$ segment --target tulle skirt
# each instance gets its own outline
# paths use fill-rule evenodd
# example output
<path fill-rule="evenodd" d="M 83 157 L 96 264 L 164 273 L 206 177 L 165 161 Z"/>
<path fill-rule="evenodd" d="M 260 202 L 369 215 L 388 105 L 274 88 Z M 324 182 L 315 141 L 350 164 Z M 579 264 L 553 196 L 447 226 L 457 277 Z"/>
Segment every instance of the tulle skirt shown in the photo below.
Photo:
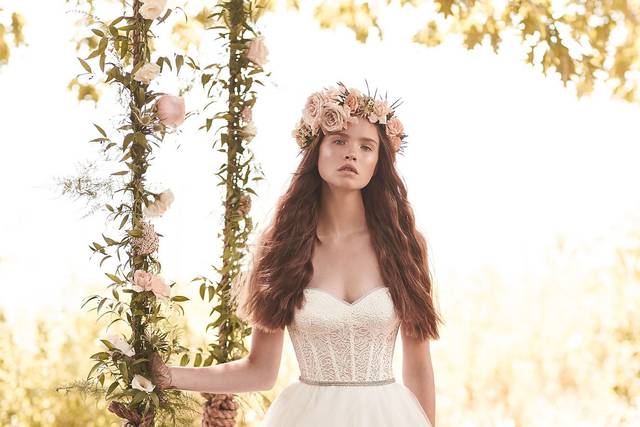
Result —
<path fill-rule="evenodd" d="M 403 384 L 396 382 L 380 385 L 318 385 L 295 381 L 283 389 L 269 407 L 260 426 L 267 427 L 432 427 L 418 400 L 411 390 Z"/>

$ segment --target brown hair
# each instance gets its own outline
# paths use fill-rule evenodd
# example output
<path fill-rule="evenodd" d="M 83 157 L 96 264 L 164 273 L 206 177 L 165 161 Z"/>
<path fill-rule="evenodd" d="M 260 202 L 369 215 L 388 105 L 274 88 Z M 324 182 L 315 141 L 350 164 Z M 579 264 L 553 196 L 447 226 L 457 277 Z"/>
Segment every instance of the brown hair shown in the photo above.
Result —
<path fill-rule="evenodd" d="M 318 171 L 319 146 L 324 135 L 321 129 L 313 143 L 302 152 L 303 156 L 287 190 L 278 200 L 273 218 L 259 238 L 248 274 L 239 276 L 231 295 L 239 298 L 238 314 L 252 325 L 268 332 L 283 328 L 293 320 L 295 309 L 302 306 L 304 289 L 311 279 L 313 271 L 312 256 L 317 238 L 316 229 L 319 215 L 322 178 Z M 378 162 L 371 180 L 362 190 L 366 220 L 385 284 L 388 284 L 397 314 L 408 335 L 422 339 L 439 339 L 437 322 L 442 322 L 434 307 L 434 291 L 427 256 L 427 246 L 424 236 L 416 229 L 413 211 L 407 199 L 407 189 L 395 169 L 395 155 L 382 125 L 376 124 L 380 141 Z"/>

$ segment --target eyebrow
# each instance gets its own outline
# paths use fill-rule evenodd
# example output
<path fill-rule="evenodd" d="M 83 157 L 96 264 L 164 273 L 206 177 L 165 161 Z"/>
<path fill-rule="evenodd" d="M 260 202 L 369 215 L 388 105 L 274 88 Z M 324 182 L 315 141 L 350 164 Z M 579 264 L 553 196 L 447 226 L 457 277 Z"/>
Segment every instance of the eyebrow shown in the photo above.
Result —
<path fill-rule="evenodd" d="M 337 131 L 339 132 L 332 132 L 328 135 L 332 136 L 335 135 L 346 137 L 348 138 L 349 136 L 348 134 L 341 132 Z M 365 137 L 361 137 L 360 140 L 363 141 L 368 141 L 374 143 L 376 146 L 378 142 L 370 138 Z"/>

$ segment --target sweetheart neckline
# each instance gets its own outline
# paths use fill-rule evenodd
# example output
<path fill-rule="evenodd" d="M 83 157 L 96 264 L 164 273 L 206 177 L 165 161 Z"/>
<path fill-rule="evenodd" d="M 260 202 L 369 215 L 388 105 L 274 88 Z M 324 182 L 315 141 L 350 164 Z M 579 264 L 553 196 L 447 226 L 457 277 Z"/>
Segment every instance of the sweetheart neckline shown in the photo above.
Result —
<path fill-rule="evenodd" d="M 383 285 L 381 286 L 377 286 L 368 291 L 363 295 L 359 297 L 355 300 L 353 302 L 349 302 L 343 299 L 338 297 L 331 293 L 325 290 L 319 288 L 313 287 L 307 287 L 304 289 L 305 291 L 310 290 L 314 290 L 326 295 L 348 306 L 353 307 L 363 300 L 367 297 L 373 294 L 377 291 L 383 289 L 389 290 L 389 286 Z"/>

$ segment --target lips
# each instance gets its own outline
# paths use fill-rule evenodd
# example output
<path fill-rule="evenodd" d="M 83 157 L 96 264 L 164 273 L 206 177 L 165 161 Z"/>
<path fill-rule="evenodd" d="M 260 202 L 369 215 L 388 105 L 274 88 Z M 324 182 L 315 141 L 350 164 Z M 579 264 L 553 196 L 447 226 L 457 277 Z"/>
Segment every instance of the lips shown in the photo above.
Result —
<path fill-rule="evenodd" d="M 340 167 L 339 171 L 345 170 L 349 170 L 357 174 L 359 174 L 358 173 L 357 169 L 354 166 L 350 165 L 342 165 L 344 166 Z"/>

